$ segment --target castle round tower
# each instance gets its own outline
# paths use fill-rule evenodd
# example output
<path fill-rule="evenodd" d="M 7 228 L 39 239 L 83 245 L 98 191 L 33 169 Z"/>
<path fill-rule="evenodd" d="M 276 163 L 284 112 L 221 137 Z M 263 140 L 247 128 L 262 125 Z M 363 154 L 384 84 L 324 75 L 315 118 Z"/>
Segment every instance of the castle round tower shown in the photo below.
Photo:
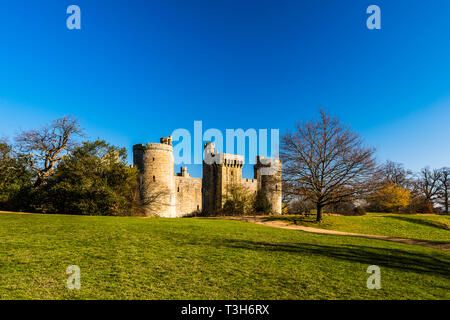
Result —
<path fill-rule="evenodd" d="M 176 194 L 173 149 L 171 136 L 165 138 L 161 138 L 159 143 L 138 144 L 133 146 L 133 161 L 134 165 L 139 171 L 139 176 L 140 196 L 145 208 L 146 215 L 158 215 L 164 217 L 177 217 L 176 206 Z"/>
<path fill-rule="evenodd" d="M 257 162 L 254 167 L 254 175 L 257 180 L 257 189 L 264 193 L 272 206 L 272 212 L 275 214 L 282 214 L 282 170 L 281 172 L 282 165 L 280 159 L 274 159 L 266 158 L 266 159 L 262 156 L 257 156 Z"/>

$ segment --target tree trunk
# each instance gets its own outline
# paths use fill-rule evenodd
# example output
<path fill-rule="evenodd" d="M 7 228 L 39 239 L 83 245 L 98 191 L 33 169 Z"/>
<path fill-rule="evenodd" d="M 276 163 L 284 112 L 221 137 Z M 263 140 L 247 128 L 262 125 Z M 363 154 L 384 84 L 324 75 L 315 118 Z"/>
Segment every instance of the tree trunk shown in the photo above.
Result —
<path fill-rule="evenodd" d="M 446 192 L 445 197 L 445 214 L 447 214 L 448 216 L 449 212 L 449 202 L 448 195 Z"/>
<path fill-rule="evenodd" d="M 36 189 L 43 183 L 43 179 L 39 177 L 37 177 L 36 180 L 33 185 L 34 189 Z"/>
<path fill-rule="evenodd" d="M 318 203 L 317 206 L 317 213 L 316 220 L 317 222 L 321 222 L 322 220 L 322 211 L 323 207 L 322 205 Z"/>

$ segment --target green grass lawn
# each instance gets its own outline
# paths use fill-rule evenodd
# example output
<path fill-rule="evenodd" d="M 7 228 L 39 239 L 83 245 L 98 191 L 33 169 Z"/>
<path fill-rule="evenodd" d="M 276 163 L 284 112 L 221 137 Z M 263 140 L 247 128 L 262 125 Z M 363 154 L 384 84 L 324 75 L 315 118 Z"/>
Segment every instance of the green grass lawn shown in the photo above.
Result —
<path fill-rule="evenodd" d="M 300 216 L 287 216 L 269 217 L 269 219 L 279 220 L 305 226 L 333 230 L 356 233 L 397 237 L 440 243 L 450 243 L 450 216 L 430 215 L 409 215 L 391 214 L 369 213 L 368 215 L 362 216 L 324 216 L 323 220 L 320 224 L 315 221 L 315 216 L 304 217 Z"/>
<path fill-rule="evenodd" d="M 157 219 L 48 215 L 26 215 L 0 213 L 0 299 L 7 299 L 450 299 L 450 253 L 439 249 L 361 238 L 313 234 L 300 231 L 280 229 L 243 222 L 214 219 Z M 67 290 L 65 269 L 70 265 L 79 265 L 81 269 L 81 290 Z M 365 271 L 369 265 L 381 266 L 381 290 L 370 290 L 365 286 L 368 275 Z"/>

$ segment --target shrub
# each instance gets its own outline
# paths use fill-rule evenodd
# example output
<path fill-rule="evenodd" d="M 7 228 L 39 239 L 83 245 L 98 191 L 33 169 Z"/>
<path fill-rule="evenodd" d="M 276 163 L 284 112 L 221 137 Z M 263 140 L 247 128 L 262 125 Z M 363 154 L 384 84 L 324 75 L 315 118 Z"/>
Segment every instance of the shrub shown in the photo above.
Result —
<path fill-rule="evenodd" d="M 305 199 L 301 199 L 299 200 L 295 200 L 291 202 L 290 201 L 288 212 L 292 214 L 310 214 L 312 210 L 316 209 L 315 208 L 314 204 L 310 201 Z"/>
<path fill-rule="evenodd" d="M 374 211 L 389 212 L 397 213 L 404 210 L 409 206 L 410 206 L 412 197 L 410 191 L 396 184 L 390 183 L 384 183 L 381 188 L 371 195 L 369 200 L 370 204 L 370 209 Z"/>
<path fill-rule="evenodd" d="M 363 207 L 357 206 L 353 209 L 353 215 L 356 216 L 361 216 L 366 215 L 367 212 L 366 211 Z"/>
<path fill-rule="evenodd" d="M 224 214 L 233 215 L 242 215 L 246 214 L 250 212 L 252 208 L 252 199 L 251 194 L 248 188 L 243 185 L 239 184 L 231 184 L 227 186 L 227 191 L 225 195 L 225 202 L 222 210 Z"/>
<path fill-rule="evenodd" d="M 126 151 L 110 145 L 104 141 L 99 140 L 92 142 L 85 142 L 60 163 L 55 172 L 39 190 L 41 199 L 41 210 L 44 212 L 91 215 L 132 215 L 136 198 L 137 178 L 137 170 L 128 166 L 126 162 Z"/>
<path fill-rule="evenodd" d="M 408 208 L 407 207 L 409 213 L 435 213 L 434 205 L 431 200 L 427 200 L 425 197 L 419 196 L 418 197 L 414 197 L 411 203 Z"/>
<path fill-rule="evenodd" d="M 356 205 L 352 202 L 341 202 L 343 203 L 339 203 L 332 205 L 328 206 L 326 211 L 329 213 L 334 213 L 345 216 L 357 216 L 364 215 L 366 214 L 366 210 L 361 206 Z"/>
<path fill-rule="evenodd" d="M 260 213 L 269 214 L 272 212 L 272 205 L 265 194 L 263 193 L 264 192 L 258 191 L 255 198 L 253 205 L 253 208 L 256 213 Z"/>
<path fill-rule="evenodd" d="M 32 176 L 24 160 L 19 158 L 13 151 L 12 147 L 5 141 L 0 141 L 0 208 L 5 210 L 20 211 L 29 209 L 31 196 Z"/>

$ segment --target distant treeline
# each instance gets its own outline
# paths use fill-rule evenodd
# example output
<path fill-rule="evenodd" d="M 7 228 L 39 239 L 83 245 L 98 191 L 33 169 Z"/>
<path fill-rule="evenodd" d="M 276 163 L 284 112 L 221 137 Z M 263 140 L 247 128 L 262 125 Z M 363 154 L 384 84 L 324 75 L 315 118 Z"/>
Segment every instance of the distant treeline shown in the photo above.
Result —
<path fill-rule="evenodd" d="M 288 212 L 295 213 L 308 212 L 315 208 L 318 222 L 321 220 L 322 211 L 343 214 L 364 214 L 366 210 L 378 212 L 413 213 L 426 213 L 443 212 L 448 213 L 449 205 L 448 199 L 450 182 L 450 168 L 435 169 L 425 168 L 417 173 L 404 169 L 403 165 L 389 161 L 379 166 L 375 159 L 375 149 L 366 146 L 362 138 L 347 126 L 342 124 L 339 119 L 331 117 L 320 109 L 320 118 L 315 121 L 299 123 L 293 133 L 287 132 L 281 139 L 281 158 L 283 162 L 283 199 Z"/>
<path fill-rule="evenodd" d="M 327 205 L 324 209 L 325 212 L 346 215 L 362 215 L 367 212 L 396 213 L 439 213 L 448 214 L 449 206 L 450 168 L 432 169 L 427 167 L 416 173 L 405 169 L 402 164 L 388 161 L 379 166 L 372 182 L 372 188 L 360 196 L 356 196 L 352 199 Z M 289 197 L 287 193 L 284 199 L 287 211 L 293 214 L 303 214 L 313 212 L 316 208 L 315 203 L 309 199 L 301 196 L 293 197 Z"/>
<path fill-rule="evenodd" d="M 283 163 L 283 213 L 306 213 L 314 210 L 319 222 L 322 218 L 322 212 L 345 214 L 363 214 L 367 211 L 403 213 L 449 213 L 450 168 L 432 169 L 427 167 L 416 173 L 404 168 L 402 164 L 389 161 L 381 165 L 376 163 L 373 148 L 366 147 L 361 137 L 321 110 L 318 121 L 299 123 L 294 133 L 288 132 L 282 136 L 280 157 Z M 103 215 L 143 215 L 142 205 L 152 205 L 142 202 L 139 196 L 138 170 L 127 164 L 125 148 L 116 147 L 102 140 L 82 141 L 85 136 L 79 123 L 75 118 L 66 116 L 36 130 L 23 131 L 13 138 L 12 142 L 6 139 L 0 141 L 0 210 L 74 214 Z M 236 187 L 228 189 L 222 214 L 271 213 L 271 205 L 262 194 L 249 196 L 248 190 Z"/>
<path fill-rule="evenodd" d="M 139 170 L 127 164 L 126 149 L 111 145 L 102 140 L 90 141 L 81 141 L 84 135 L 79 123 L 75 118 L 67 116 L 37 130 L 24 131 L 14 137 L 12 145 L 5 139 L 0 141 L 0 210 L 67 214 L 136 216 L 145 214 L 144 207 L 153 206 L 158 207 L 164 195 L 157 191 L 150 199 L 140 199 Z M 267 198 L 262 193 L 252 197 L 247 190 L 236 187 L 230 188 L 222 214 L 243 214 L 256 211 L 270 214 L 271 206 Z M 149 186 L 145 186 L 148 194 Z"/>

